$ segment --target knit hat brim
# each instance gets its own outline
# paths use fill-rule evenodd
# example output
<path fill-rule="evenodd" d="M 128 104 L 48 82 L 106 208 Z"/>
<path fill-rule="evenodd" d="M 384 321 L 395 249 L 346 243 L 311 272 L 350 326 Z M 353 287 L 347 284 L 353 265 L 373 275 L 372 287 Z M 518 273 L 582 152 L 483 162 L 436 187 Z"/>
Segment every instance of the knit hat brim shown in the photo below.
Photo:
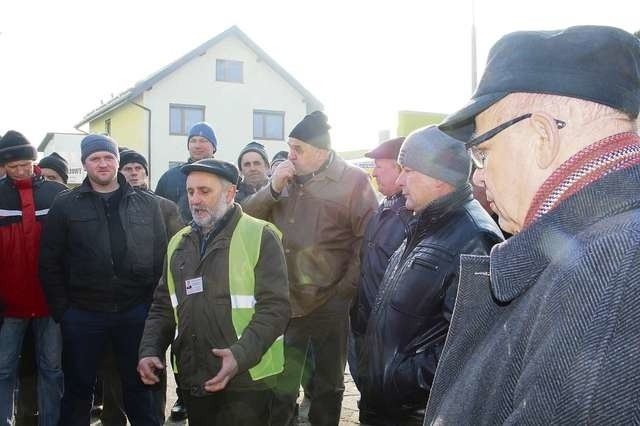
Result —
<path fill-rule="evenodd" d="M 30 160 L 34 161 L 37 160 L 37 152 L 34 146 L 28 145 L 19 145 L 15 146 L 11 146 L 1 149 L 0 150 L 0 166 L 10 162 L 24 160 Z"/>

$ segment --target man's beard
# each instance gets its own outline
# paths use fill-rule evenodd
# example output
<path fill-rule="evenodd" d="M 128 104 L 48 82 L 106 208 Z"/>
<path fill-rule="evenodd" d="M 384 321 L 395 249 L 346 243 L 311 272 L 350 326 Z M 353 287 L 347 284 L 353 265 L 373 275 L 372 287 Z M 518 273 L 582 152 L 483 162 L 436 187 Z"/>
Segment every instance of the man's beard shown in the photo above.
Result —
<path fill-rule="evenodd" d="M 226 202 L 225 197 L 220 197 L 217 204 L 214 207 L 210 208 L 203 206 L 191 206 L 190 209 L 192 214 L 193 220 L 199 227 L 207 229 L 211 229 L 224 215 L 230 207 Z M 206 213 L 205 217 L 201 218 L 196 215 L 196 211 L 200 212 L 205 211 Z"/>

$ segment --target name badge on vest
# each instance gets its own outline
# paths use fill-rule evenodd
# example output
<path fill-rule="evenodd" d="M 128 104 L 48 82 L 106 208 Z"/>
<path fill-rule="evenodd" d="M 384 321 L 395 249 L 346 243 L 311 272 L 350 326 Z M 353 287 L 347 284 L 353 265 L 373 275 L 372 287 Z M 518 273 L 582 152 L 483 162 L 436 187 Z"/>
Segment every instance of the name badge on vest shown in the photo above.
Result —
<path fill-rule="evenodd" d="M 187 296 L 188 295 L 190 295 L 203 292 L 203 281 L 202 277 L 199 277 L 191 279 L 185 281 L 185 286 Z"/>

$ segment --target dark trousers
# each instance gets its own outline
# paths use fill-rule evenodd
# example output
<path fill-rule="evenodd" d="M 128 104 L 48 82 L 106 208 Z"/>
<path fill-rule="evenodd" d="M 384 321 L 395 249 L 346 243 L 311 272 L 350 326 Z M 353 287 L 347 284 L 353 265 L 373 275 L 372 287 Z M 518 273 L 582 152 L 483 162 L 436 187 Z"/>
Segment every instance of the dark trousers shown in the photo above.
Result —
<path fill-rule="evenodd" d="M 127 421 L 124 409 L 122 386 L 122 382 L 120 378 L 112 348 L 109 347 L 106 354 L 102 369 L 103 381 L 103 408 L 100 419 L 103 426 L 126 426 Z M 167 383 L 165 374 L 160 374 L 160 382 L 152 387 L 154 410 L 158 419 L 159 424 L 163 425 L 165 421 L 166 389 Z"/>
<path fill-rule="evenodd" d="M 328 302 L 305 317 L 291 319 L 284 336 L 285 352 L 285 367 L 278 379 L 272 410 L 271 425 L 276 426 L 295 425 L 295 408 L 303 373 L 309 366 L 307 355 L 311 344 L 314 357 L 313 387 L 308 419 L 314 426 L 335 425 L 339 423 L 344 386 L 344 373 L 346 361 L 347 339 L 349 329 L 348 320 L 349 301 L 339 296 L 334 296 Z"/>
<path fill-rule="evenodd" d="M 263 426 L 268 423 L 270 405 L 272 394 L 271 390 L 255 391 L 234 391 L 225 390 L 202 397 L 191 396 L 188 391 L 183 391 L 183 398 L 187 408 L 189 426 Z"/>
<path fill-rule="evenodd" d="M 137 373 L 138 349 L 149 304 L 140 304 L 124 312 L 114 313 L 95 312 L 69 308 L 65 313 L 62 321 L 64 382 L 65 386 L 61 410 L 60 426 L 88 426 L 97 372 L 105 353 L 107 342 L 111 342 L 114 351 L 116 363 L 121 377 L 125 412 L 133 426 L 155 426 L 159 424 L 153 408 L 153 399 L 150 389 L 142 383 Z"/>

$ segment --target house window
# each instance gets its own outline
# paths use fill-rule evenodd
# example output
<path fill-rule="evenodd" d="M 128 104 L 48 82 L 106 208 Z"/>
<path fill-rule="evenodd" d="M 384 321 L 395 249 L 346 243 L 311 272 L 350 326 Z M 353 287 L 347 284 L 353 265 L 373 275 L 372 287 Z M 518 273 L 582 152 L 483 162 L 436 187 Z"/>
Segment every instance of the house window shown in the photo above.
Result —
<path fill-rule="evenodd" d="M 170 104 L 170 134 L 175 135 L 187 135 L 189 130 L 195 123 L 204 121 L 204 113 L 205 107 L 196 105 L 184 105 Z"/>
<path fill-rule="evenodd" d="M 243 62 L 239 61 L 228 60 L 224 60 L 218 59 L 216 62 L 216 80 L 220 81 L 242 83 L 243 81 Z"/>
<path fill-rule="evenodd" d="M 284 140 L 284 112 L 259 110 L 254 110 L 253 115 L 253 133 L 254 139 Z"/>
<path fill-rule="evenodd" d="M 105 134 L 109 136 L 111 136 L 111 120 L 110 118 L 105 120 Z"/>

